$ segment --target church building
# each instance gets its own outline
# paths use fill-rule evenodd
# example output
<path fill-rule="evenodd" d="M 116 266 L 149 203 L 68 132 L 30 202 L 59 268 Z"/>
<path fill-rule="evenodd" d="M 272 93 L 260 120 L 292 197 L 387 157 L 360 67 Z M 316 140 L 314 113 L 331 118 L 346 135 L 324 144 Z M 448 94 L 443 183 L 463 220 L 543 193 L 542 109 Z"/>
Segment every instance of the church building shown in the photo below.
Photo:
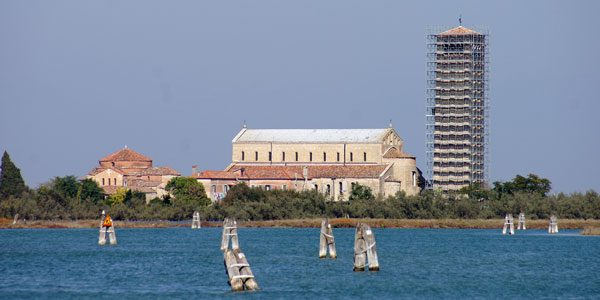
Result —
<path fill-rule="evenodd" d="M 153 160 L 126 147 L 114 153 L 99 160 L 99 166 L 91 170 L 86 177 L 81 179 L 90 178 L 97 182 L 103 189 L 107 195 L 114 194 L 118 188 L 124 188 L 145 193 L 147 202 L 156 197 L 161 197 L 168 192 L 164 189 L 170 178 L 181 176 L 181 174 L 169 167 L 153 167 Z"/>
<path fill-rule="evenodd" d="M 204 185 L 208 195 L 214 202 L 224 197 L 229 189 L 240 182 L 244 182 L 253 188 L 302 190 L 313 189 L 319 191 L 336 201 L 348 199 L 352 185 L 359 184 L 370 187 L 375 195 L 390 196 L 401 190 L 410 195 L 418 194 L 423 184 L 420 170 L 416 166 L 416 157 L 402 152 L 403 141 L 390 124 L 390 128 L 378 129 L 249 129 L 245 125 L 232 141 L 232 163 L 223 171 L 211 171 L 197 172 L 195 165 L 192 176 Z"/>

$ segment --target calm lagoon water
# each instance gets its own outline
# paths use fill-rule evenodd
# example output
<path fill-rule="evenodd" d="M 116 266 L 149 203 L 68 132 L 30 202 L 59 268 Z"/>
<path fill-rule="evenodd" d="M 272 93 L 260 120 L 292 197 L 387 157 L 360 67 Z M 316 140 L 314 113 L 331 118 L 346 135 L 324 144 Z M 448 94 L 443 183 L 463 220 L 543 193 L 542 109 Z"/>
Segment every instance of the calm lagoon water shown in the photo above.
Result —
<path fill-rule="evenodd" d="M 117 229 L 118 246 L 97 246 L 98 229 L 32 229 L 0 230 L 0 298 L 5 299 L 193 299 L 402 299 L 466 299 L 506 299 L 513 298 L 536 299 L 600 299 L 600 236 L 578 236 L 578 230 L 563 230 L 556 236 L 541 230 L 517 231 L 516 236 L 502 236 L 500 230 L 398 229 L 374 229 L 381 272 L 353 272 L 353 229 L 334 229 L 339 258 L 335 260 L 318 260 L 319 229 L 297 228 L 239 228 L 240 246 L 248 258 L 261 290 L 256 292 L 232 293 L 228 285 L 220 248 L 221 228 Z"/>

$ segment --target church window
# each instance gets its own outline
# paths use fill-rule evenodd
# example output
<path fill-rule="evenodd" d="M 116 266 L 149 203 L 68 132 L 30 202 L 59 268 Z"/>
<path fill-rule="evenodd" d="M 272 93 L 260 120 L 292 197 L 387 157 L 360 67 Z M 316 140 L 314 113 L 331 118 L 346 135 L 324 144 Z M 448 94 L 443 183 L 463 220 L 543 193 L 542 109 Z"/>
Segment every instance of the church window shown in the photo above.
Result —
<path fill-rule="evenodd" d="M 282 152 L 282 161 L 285 161 L 285 152 Z"/>
<path fill-rule="evenodd" d="M 114 185 L 117 185 L 117 180 L 118 179 L 114 178 Z M 148 176 L 148 178 L 149 178 L 149 177 Z"/>
<path fill-rule="evenodd" d="M 115 162 L 110 163 L 112 164 L 112 167 L 115 167 Z"/>
<path fill-rule="evenodd" d="M 343 186 L 342 182 L 339 182 L 339 194 L 342 195 L 343 193 Z"/>
<path fill-rule="evenodd" d="M 337 152 L 337 160 L 339 163 L 340 159 L 340 154 L 341 153 Z"/>
<path fill-rule="evenodd" d="M 108 184 L 110 187 L 111 183 L 110 178 L 108 178 Z"/>
<path fill-rule="evenodd" d="M 298 161 L 298 152 L 295 152 L 295 160 Z"/>
<path fill-rule="evenodd" d="M 102 178 L 102 183 L 103 187 L 105 184 L 105 180 L 106 179 Z"/>
<path fill-rule="evenodd" d="M 245 158 L 245 154 L 243 150 L 241 153 L 241 160 L 243 161 Z"/>
<path fill-rule="evenodd" d="M 258 153 L 259 152 L 255 151 L 255 160 L 258 161 Z"/>
<path fill-rule="evenodd" d="M 325 163 L 326 159 L 326 152 L 324 152 L 323 155 L 323 160 Z"/>
<path fill-rule="evenodd" d="M 313 162 L 312 161 L 312 152 L 310 152 L 309 155 L 309 161 Z"/>
<path fill-rule="evenodd" d="M 367 153 L 366 152 L 362 153 L 364 154 L 364 160 L 366 163 L 367 159 Z"/>
<path fill-rule="evenodd" d="M 350 160 L 352 163 L 353 159 L 353 154 L 354 153 L 350 152 Z"/>
<path fill-rule="evenodd" d="M 272 152 L 269 152 L 269 161 L 272 161 Z"/>
<path fill-rule="evenodd" d="M 331 193 L 331 186 L 328 184 L 327 183 L 326 190 L 326 195 L 330 195 Z"/>

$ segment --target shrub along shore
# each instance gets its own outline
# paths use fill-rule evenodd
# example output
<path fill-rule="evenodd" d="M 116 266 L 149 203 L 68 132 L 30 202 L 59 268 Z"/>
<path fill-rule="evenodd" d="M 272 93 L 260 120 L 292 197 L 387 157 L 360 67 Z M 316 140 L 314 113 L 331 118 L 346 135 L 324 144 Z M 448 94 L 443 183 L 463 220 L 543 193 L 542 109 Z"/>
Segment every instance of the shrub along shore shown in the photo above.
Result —
<path fill-rule="evenodd" d="M 358 222 L 366 223 L 375 228 L 418 228 L 426 229 L 430 228 L 451 229 L 502 229 L 504 219 L 353 219 L 340 218 L 329 220 L 334 228 L 354 228 Z M 73 221 L 61 220 L 20 221 L 13 225 L 10 219 L 0 219 L 0 228 L 5 229 L 40 228 L 98 228 L 101 220 L 77 220 Z M 242 221 L 238 222 L 239 227 L 313 228 L 319 228 L 321 224 L 321 218 L 306 219 L 272 220 L 264 221 Z M 157 228 L 180 227 L 190 227 L 192 222 L 148 221 L 114 221 L 115 228 Z M 559 229 L 587 229 L 588 234 L 594 234 L 600 227 L 600 220 L 566 219 L 559 219 Z M 547 229 L 549 220 L 527 220 L 527 229 Z M 223 222 L 202 222 L 202 227 L 221 227 Z"/>

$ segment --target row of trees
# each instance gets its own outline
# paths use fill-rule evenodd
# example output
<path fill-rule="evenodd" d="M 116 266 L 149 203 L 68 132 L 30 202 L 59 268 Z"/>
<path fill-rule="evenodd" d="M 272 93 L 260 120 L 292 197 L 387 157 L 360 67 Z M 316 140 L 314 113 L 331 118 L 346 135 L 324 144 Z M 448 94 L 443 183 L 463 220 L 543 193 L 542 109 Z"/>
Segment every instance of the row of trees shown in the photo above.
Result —
<path fill-rule="evenodd" d="M 166 187 L 172 194 L 161 198 L 156 198 L 146 203 L 145 194 L 120 188 L 114 195 L 106 197 L 96 182 L 88 179 L 80 181 L 74 176 L 57 177 L 35 189 L 27 189 L 18 169 L 11 161 L 6 151 L 2 159 L 2 170 L 0 185 L 0 217 L 11 218 L 16 214 L 27 219 L 96 219 L 104 208 L 116 220 L 190 220 L 194 211 L 200 211 L 204 220 L 221 220 L 225 217 L 235 217 L 241 220 L 262 220 L 328 217 L 419 219 L 444 218 L 502 218 L 507 213 L 525 213 L 528 218 L 547 218 L 553 213 L 562 218 L 600 219 L 600 196 L 595 192 L 549 195 L 551 184 L 549 180 L 531 174 L 526 177 L 518 175 L 510 182 L 495 182 L 491 190 L 475 185 L 464 188 L 455 194 L 443 195 L 439 192 L 425 191 L 419 195 L 407 196 L 401 192 L 389 197 L 376 197 L 368 187 L 354 184 L 348 201 L 334 203 L 322 194 L 315 191 L 272 190 L 268 191 L 258 188 L 251 188 L 242 183 L 231 188 L 227 195 L 221 202 L 213 204 L 207 197 L 203 185 L 191 178 L 178 177 L 171 180 Z"/>

